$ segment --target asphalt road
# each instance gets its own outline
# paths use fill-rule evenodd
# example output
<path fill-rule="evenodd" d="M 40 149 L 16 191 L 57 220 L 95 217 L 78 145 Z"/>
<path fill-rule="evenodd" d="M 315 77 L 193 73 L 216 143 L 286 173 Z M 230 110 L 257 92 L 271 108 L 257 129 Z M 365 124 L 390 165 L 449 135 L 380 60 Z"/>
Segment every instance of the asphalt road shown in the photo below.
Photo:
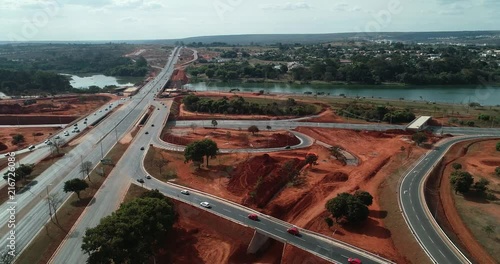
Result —
<path fill-rule="evenodd" d="M 451 244 L 437 224 L 433 224 L 434 219 L 430 217 L 425 213 L 426 203 L 423 196 L 424 180 L 427 173 L 434 168 L 436 164 L 448 150 L 449 147 L 455 143 L 466 140 L 481 138 L 477 136 L 468 136 L 466 137 L 454 138 L 447 141 L 439 146 L 434 150 L 430 151 L 419 161 L 418 165 L 408 172 L 402 181 L 400 186 L 399 197 L 400 205 L 408 225 L 419 243 L 434 263 L 470 263 L 456 247 Z"/>
<path fill-rule="evenodd" d="M 130 162 L 142 160 L 146 152 L 139 149 L 143 146 L 148 146 L 152 136 L 144 134 L 147 130 L 143 128 L 138 133 L 113 170 L 108 176 L 101 188 L 95 195 L 92 204 L 86 209 L 58 249 L 50 261 L 50 263 L 59 263 L 63 264 L 70 263 L 85 263 L 87 258 L 81 249 L 82 239 L 86 229 L 97 225 L 102 218 L 110 214 L 118 208 L 126 193 L 131 179 L 145 176 L 140 168 L 141 162 Z M 169 78 L 173 71 L 173 66 L 178 56 L 173 56 L 173 60 L 169 60 L 165 68 L 161 81 L 153 80 L 150 87 L 140 93 L 146 93 L 145 101 L 143 99 L 137 108 L 141 113 L 147 110 L 148 106 L 153 103 L 158 106 L 154 100 L 156 91 L 164 85 Z M 135 122 L 128 122 L 124 119 L 124 123 L 134 126 Z M 141 114 L 134 114 L 137 120 Z M 131 126 L 127 127 L 130 131 Z M 158 113 L 158 110 L 153 113 Z"/>
<path fill-rule="evenodd" d="M 17 252 L 21 252 L 35 235 L 41 230 L 45 223 L 49 220 L 48 207 L 45 200 L 47 193 L 56 194 L 64 200 L 70 196 L 63 192 L 63 186 L 65 181 L 73 178 L 83 177 L 79 169 L 79 164 L 83 161 L 91 161 L 94 165 L 99 163 L 102 158 L 116 143 L 118 139 L 122 137 L 138 122 L 140 117 L 144 114 L 157 89 L 164 84 L 173 70 L 168 71 L 164 70 L 159 74 L 157 79 L 146 85 L 139 94 L 128 100 L 128 102 L 84 136 L 85 138 L 72 151 L 57 162 L 38 177 L 35 184 L 27 191 L 16 195 L 16 248 Z M 2 238 L 2 243 L 7 243 L 7 233 L 10 231 L 3 222 L 0 231 Z M 0 205 L 0 219 L 8 219 L 6 208 L 7 204 Z M 89 122 L 93 115 L 89 115 Z M 41 151 L 39 155 L 45 155 Z M 80 129 L 84 128 L 79 124 Z"/>

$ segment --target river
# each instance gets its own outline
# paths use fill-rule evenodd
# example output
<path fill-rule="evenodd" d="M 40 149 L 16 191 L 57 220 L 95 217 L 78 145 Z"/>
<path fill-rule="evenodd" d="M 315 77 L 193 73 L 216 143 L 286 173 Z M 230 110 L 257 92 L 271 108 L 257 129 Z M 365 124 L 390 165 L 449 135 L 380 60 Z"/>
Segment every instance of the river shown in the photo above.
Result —
<path fill-rule="evenodd" d="M 102 88 L 106 86 L 110 86 L 113 85 L 118 87 L 133 86 L 135 83 L 143 81 L 143 77 L 120 77 L 106 76 L 101 74 L 78 76 L 79 75 L 64 74 L 60 74 L 70 77 L 70 83 L 73 88 L 85 89 L 91 86 L 97 86 Z"/>
<path fill-rule="evenodd" d="M 228 91 L 231 89 L 239 89 L 242 91 L 248 91 L 257 92 L 261 90 L 272 93 L 304 94 L 304 92 L 310 92 L 314 93 L 319 92 L 329 93 L 334 96 L 344 95 L 348 97 L 372 97 L 377 98 L 415 100 L 422 100 L 434 102 L 439 102 L 459 104 L 466 104 L 470 102 L 476 102 L 482 105 L 500 105 L 500 86 L 484 86 L 480 85 L 474 86 L 412 86 L 382 85 L 372 86 L 350 85 L 300 85 L 280 84 L 260 83 L 250 84 L 206 83 L 202 82 L 200 83 L 188 84 L 186 87 L 193 90 L 202 91 Z"/>

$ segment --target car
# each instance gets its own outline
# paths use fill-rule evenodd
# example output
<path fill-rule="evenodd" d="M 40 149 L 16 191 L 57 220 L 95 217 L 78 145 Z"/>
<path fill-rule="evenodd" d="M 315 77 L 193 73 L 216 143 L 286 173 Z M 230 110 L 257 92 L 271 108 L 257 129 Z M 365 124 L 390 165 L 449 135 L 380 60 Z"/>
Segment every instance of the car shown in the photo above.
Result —
<path fill-rule="evenodd" d="M 146 179 L 150 179 L 153 178 L 149 175 L 146 175 L 145 177 Z"/>
<path fill-rule="evenodd" d="M 81 131 L 78 129 L 76 129 L 75 132 L 78 133 Z"/>
<path fill-rule="evenodd" d="M 146 131 L 145 134 L 149 134 L 150 133 Z"/>
<path fill-rule="evenodd" d="M 65 131 L 64 134 L 65 136 L 69 136 L 69 132 Z"/>
<path fill-rule="evenodd" d="M 284 147 L 286 148 L 284 149 L 290 149 L 290 146 L 288 145 Z"/>
<path fill-rule="evenodd" d="M 203 207 L 207 208 L 211 208 L 211 205 L 207 202 L 202 202 L 199 204 Z"/>
<path fill-rule="evenodd" d="M 287 228 L 287 232 L 290 234 L 295 235 L 299 235 L 299 231 L 297 227 L 292 227 L 288 229 Z"/>
<path fill-rule="evenodd" d="M 49 144 L 50 141 L 48 139 L 44 141 L 45 144 Z"/>
<path fill-rule="evenodd" d="M 351 264 L 362 264 L 361 260 L 360 260 L 356 258 L 348 258 L 348 263 Z"/>
<path fill-rule="evenodd" d="M 157 108 L 157 110 L 160 110 L 160 108 Z"/>
<path fill-rule="evenodd" d="M 27 148 L 31 151 L 34 150 L 36 147 L 33 145 L 31 145 Z"/>
<path fill-rule="evenodd" d="M 258 221 L 258 215 L 256 214 L 252 214 L 254 213 L 248 215 L 249 220 L 250 219 L 256 221 Z"/>
<path fill-rule="evenodd" d="M 140 150 L 144 150 L 144 147 L 141 147 Z"/>
<path fill-rule="evenodd" d="M 140 178 L 136 180 L 140 183 L 144 183 L 144 180 L 141 178 Z"/>
<path fill-rule="evenodd" d="M 187 190 L 183 190 L 182 189 L 181 194 L 188 195 L 189 195 L 189 191 Z"/>
<path fill-rule="evenodd" d="M 82 124 L 86 125 L 87 123 L 87 121 L 86 121 Z"/>
<path fill-rule="evenodd" d="M 76 122 L 73 126 L 77 127 L 78 125 Z"/>
<path fill-rule="evenodd" d="M 154 127 L 154 124 L 150 125 L 153 127 Z"/>
<path fill-rule="evenodd" d="M 58 135 L 54 138 L 56 139 L 60 139 L 60 136 Z"/>

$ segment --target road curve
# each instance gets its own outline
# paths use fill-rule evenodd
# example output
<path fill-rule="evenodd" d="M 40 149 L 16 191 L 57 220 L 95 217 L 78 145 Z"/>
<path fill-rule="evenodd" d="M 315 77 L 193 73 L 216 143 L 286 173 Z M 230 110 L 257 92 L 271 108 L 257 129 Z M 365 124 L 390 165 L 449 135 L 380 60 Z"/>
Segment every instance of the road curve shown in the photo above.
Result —
<path fill-rule="evenodd" d="M 398 199 L 399 204 L 406 222 L 414 236 L 431 260 L 435 263 L 471 263 L 450 240 L 439 226 L 431 214 L 426 203 L 424 193 L 425 183 L 428 175 L 441 160 L 451 146 L 459 142 L 473 139 L 486 138 L 494 138 L 497 136 L 491 136 L 486 135 L 482 136 L 468 136 L 449 139 L 438 146 L 433 150 L 426 153 L 404 177 L 400 184 Z"/>

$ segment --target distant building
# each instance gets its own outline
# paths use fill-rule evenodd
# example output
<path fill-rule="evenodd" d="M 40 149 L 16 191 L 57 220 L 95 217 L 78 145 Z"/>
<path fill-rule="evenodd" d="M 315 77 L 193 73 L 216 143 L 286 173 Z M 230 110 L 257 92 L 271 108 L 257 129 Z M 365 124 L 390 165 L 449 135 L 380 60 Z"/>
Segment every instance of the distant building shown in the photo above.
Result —
<path fill-rule="evenodd" d="M 344 59 L 340 59 L 339 63 L 340 62 L 341 64 L 350 65 L 354 63 L 350 60 Z"/>

